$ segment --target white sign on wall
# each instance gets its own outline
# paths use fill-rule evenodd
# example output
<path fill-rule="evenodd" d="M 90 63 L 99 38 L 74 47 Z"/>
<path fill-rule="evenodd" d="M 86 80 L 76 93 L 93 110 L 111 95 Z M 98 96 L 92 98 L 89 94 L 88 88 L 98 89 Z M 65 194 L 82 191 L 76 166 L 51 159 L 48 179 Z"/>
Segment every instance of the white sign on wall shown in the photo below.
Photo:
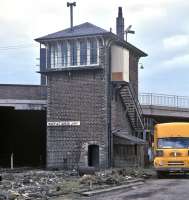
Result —
<path fill-rule="evenodd" d="M 54 121 L 52 122 L 47 122 L 47 125 L 48 127 L 53 126 L 80 126 L 80 121 Z"/>

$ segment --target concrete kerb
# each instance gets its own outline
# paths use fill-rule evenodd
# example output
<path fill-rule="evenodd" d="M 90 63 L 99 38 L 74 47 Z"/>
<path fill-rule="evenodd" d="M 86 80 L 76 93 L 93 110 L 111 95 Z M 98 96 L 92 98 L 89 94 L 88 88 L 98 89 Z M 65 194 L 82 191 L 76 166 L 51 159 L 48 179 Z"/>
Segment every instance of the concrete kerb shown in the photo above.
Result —
<path fill-rule="evenodd" d="M 90 197 L 91 196 L 92 196 L 104 193 L 109 192 L 120 190 L 129 188 L 134 187 L 140 185 L 142 185 L 144 183 L 144 179 L 139 178 L 137 179 L 136 179 L 128 181 L 121 185 L 117 186 L 110 187 L 101 189 L 93 190 L 93 191 L 77 192 L 78 193 L 81 195 Z"/>

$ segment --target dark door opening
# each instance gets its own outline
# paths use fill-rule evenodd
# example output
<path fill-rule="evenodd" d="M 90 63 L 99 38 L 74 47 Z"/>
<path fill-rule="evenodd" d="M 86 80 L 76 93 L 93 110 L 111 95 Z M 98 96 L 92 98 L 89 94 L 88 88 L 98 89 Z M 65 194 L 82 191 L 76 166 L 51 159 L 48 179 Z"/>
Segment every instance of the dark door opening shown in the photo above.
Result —
<path fill-rule="evenodd" d="M 46 160 L 46 110 L 14 110 L 14 108 L 6 107 L 0 107 L 0 167 L 5 167 L 9 168 L 11 161 L 11 154 L 13 154 L 14 167 L 41 167 L 45 166 Z"/>
<path fill-rule="evenodd" d="M 88 148 L 88 166 L 95 167 L 99 167 L 99 146 L 97 145 L 89 145 Z"/>

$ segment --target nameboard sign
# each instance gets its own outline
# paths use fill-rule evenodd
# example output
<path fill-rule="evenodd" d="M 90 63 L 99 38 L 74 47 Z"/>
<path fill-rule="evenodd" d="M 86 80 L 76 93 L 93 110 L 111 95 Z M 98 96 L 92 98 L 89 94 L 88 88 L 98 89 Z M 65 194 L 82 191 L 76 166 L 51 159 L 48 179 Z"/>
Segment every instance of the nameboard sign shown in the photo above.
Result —
<path fill-rule="evenodd" d="M 80 121 L 54 121 L 52 122 L 47 122 L 47 126 L 51 127 L 52 126 L 80 126 Z"/>

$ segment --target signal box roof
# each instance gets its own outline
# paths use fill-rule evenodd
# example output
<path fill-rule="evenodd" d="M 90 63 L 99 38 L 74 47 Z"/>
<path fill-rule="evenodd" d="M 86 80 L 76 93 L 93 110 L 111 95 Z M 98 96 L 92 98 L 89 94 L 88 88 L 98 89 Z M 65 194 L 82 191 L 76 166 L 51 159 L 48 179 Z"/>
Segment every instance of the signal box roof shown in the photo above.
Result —
<path fill-rule="evenodd" d="M 115 34 L 99 27 L 95 25 L 88 22 L 84 23 L 73 27 L 73 29 L 69 28 L 41 37 L 40 37 L 34 40 L 41 43 L 49 42 L 55 40 L 67 39 L 76 37 L 95 36 L 104 36 L 109 37 L 115 40 L 118 44 L 123 46 L 130 50 L 131 50 L 137 54 L 138 56 L 143 57 L 147 56 L 148 55 L 136 47 L 129 43 L 121 39 Z"/>

